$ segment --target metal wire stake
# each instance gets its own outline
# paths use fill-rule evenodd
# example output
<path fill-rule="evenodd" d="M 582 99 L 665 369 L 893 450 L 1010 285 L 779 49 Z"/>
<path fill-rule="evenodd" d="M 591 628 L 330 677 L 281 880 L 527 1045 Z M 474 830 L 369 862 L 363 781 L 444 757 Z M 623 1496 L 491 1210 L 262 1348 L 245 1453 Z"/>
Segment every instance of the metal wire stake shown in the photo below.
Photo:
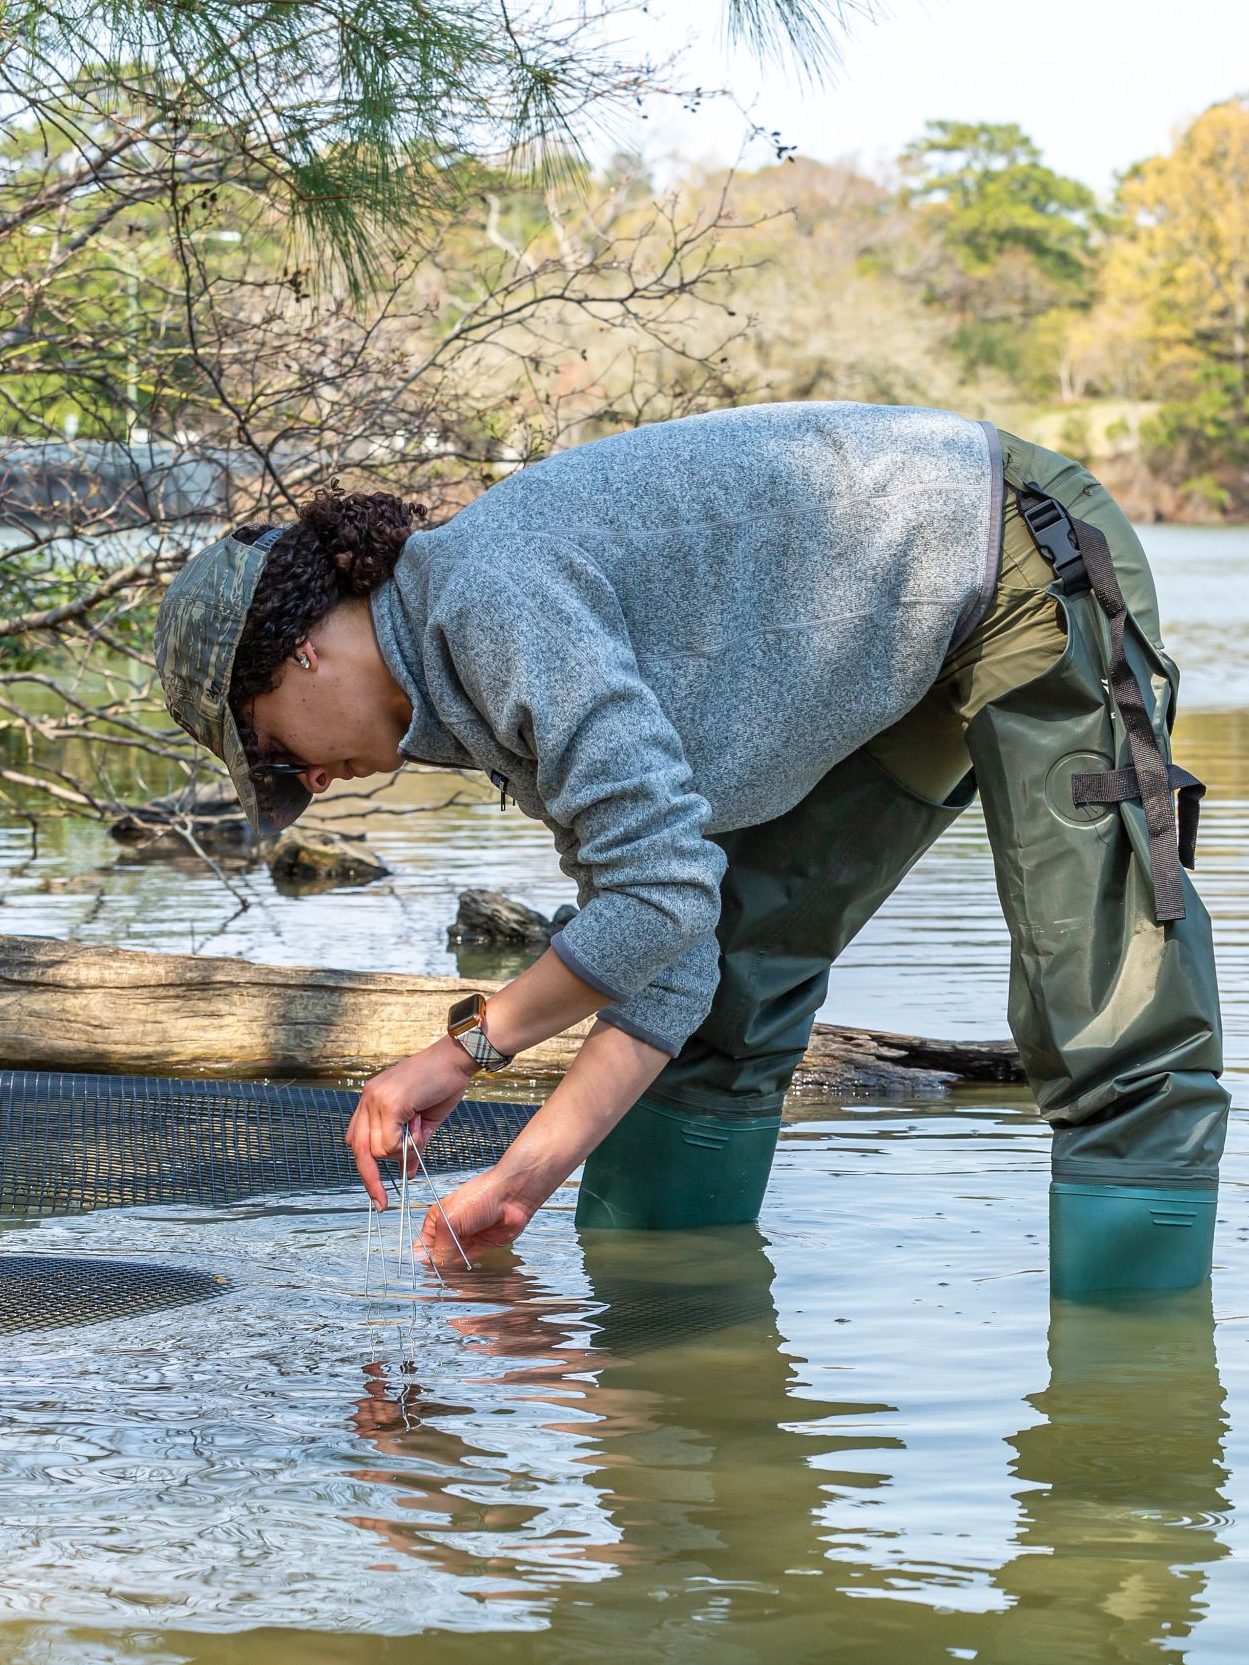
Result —
<path fill-rule="evenodd" d="M 374 1253 L 374 1239 L 376 1231 L 376 1251 L 381 1281 L 381 1292 L 384 1297 L 389 1292 L 382 1215 L 370 1197 L 368 1204 L 368 1226 L 366 1240 L 366 1260 L 364 1285 L 366 1298 L 372 1294 L 372 1268 Z"/>
<path fill-rule="evenodd" d="M 410 1216 L 408 1206 L 408 1182 L 406 1154 L 402 1164 L 398 1214 L 397 1276 L 401 1281 L 404 1268 L 404 1234 L 405 1220 L 410 1224 Z M 411 1288 L 415 1289 L 415 1273 L 414 1265 L 410 1275 Z"/>
<path fill-rule="evenodd" d="M 415 1231 L 411 1203 L 409 1198 L 408 1213 L 408 1233 L 409 1251 L 413 1281 L 416 1274 L 416 1249 L 418 1245 L 438 1281 L 441 1290 L 445 1290 L 446 1284 L 439 1267 L 421 1237 Z"/>
<path fill-rule="evenodd" d="M 412 1192 L 409 1188 L 409 1178 L 407 1174 L 406 1150 L 403 1154 L 404 1167 L 403 1190 L 403 1217 L 400 1223 L 400 1256 L 403 1252 L 403 1228 L 406 1220 L 408 1247 L 409 1277 L 410 1288 L 415 1292 L 417 1272 L 416 1250 L 418 1237 L 415 1232 L 412 1205 Z M 441 1287 L 445 1289 L 445 1281 L 422 1240 L 420 1246 Z"/>
<path fill-rule="evenodd" d="M 409 1129 L 406 1136 L 416 1154 L 421 1171 L 435 1204 L 467 1269 L 472 1269 L 472 1263 L 464 1250 L 459 1238 L 449 1220 L 419 1148 Z"/>
<path fill-rule="evenodd" d="M 375 1205 L 370 1197 L 369 1204 L 370 1215 L 368 1241 L 366 1245 L 366 1280 L 369 1275 L 367 1261 L 371 1257 L 374 1226 L 376 1227 L 376 1249 L 381 1279 L 381 1292 L 385 1297 L 389 1292 L 389 1277 L 387 1267 L 387 1256 L 385 1222 L 383 1211 Z M 399 1197 L 399 1190 L 390 1173 L 383 1173 L 384 1180 L 389 1186 L 397 1201 Z"/>
<path fill-rule="evenodd" d="M 410 1131 L 405 1131 L 404 1143 L 401 1148 L 403 1159 L 403 1198 L 402 1207 L 407 1219 L 408 1239 L 413 1288 L 415 1284 L 416 1261 L 415 1256 L 418 1239 L 422 1251 L 442 1289 L 446 1288 L 445 1280 L 431 1252 L 414 1231 L 410 1199 L 408 1191 L 407 1156 L 406 1148 L 409 1143 L 416 1149 Z M 402 1258 L 402 1219 L 400 1233 L 400 1254 Z M 419 1148 L 416 1153 L 420 1162 Z"/>

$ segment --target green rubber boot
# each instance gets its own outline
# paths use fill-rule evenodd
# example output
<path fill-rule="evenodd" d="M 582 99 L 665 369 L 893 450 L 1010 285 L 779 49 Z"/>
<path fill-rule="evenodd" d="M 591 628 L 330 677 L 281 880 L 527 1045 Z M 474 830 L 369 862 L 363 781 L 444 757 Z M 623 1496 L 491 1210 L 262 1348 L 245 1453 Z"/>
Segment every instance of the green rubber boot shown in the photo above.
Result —
<path fill-rule="evenodd" d="M 616 1229 L 671 1229 L 752 1223 L 758 1216 L 777 1143 L 781 1119 L 780 1110 L 756 1117 L 683 1112 L 641 1098 L 585 1162 L 575 1218 L 577 1227 Z"/>
<path fill-rule="evenodd" d="M 1055 583 L 1049 591 L 1066 624 L 1066 650 L 1044 674 L 989 701 L 970 722 L 966 738 L 981 792 L 1002 907 L 1012 938 L 1009 1021 L 1039 1108 L 1054 1129 L 1050 1280 L 1058 1297 L 1117 1291 L 1161 1292 L 1200 1286 L 1210 1275 L 1217 1185 L 1230 1099 L 1218 1079 L 1223 1064 L 1216 968 L 1208 914 L 1186 874 L 1181 874 L 1185 918 L 1155 921 L 1150 832 L 1140 801 L 1076 806 L 1073 776 L 1135 767 L 1125 725 L 1108 694 L 1110 640 L 1105 616 L 1091 593 L 1064 595 Z M 1059 456 L 1003 435 L 1008 485 L 1033 479 L 1106 537 L 1128 608 L 1122 642 L 1164 760 L 1168 760 L 1180 678 L 1158 637 L 1156 598 L 1143 549 L 1119 507 L 1091 474 Z"/>
<path fill-rule="evenodd" d="M 1054 1182 L 1050 1194 L 1050 1245 L 1051 1291 L 1056 1297 L 1073 1298 L 1106 1292 L 1179 1290 L 1199 1286 L 1210 1278 L 1217 1197 L 1216 1191 Z"/>

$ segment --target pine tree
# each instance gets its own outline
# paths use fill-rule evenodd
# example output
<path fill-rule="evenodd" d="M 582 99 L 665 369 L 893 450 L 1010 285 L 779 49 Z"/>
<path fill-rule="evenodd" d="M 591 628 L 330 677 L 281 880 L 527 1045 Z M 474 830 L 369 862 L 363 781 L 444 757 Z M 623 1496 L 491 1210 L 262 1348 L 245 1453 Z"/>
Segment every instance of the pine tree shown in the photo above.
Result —
<path fill-rule="evenodd" d="M 619 61 L 586 8 L 566 22 L 530 12 L 513 19 L 506 0 L 188 0 L 14 0 L 0 7 L 0 86 L 20 109 L 40 86 L 87 85 L 101 121 L 141 103 L 147 119 L 139 143 L 164 145 L 174 167 L 185 144 L 216 135 L 240 135 L 270 193 L 284 200 L 314 275 L 330 260 L 342 267 L 356 296 L 380 276 L 384 241 L 418 242 L 424 219 L 472 182 L 477 162 L 505 155 L 551 178 L 577 163 L 582 133 L 611 105 L 636 98 L 648 88 L 646 67 Z M 837 27 L 850 12 L 871 15 L 875 0 L 726 0 L 729 34 L 763 57 L 788 54 L 806 76 L 818 76 L 837 55 Z M 90 155 L 91 121 L 72 134 Z"/>

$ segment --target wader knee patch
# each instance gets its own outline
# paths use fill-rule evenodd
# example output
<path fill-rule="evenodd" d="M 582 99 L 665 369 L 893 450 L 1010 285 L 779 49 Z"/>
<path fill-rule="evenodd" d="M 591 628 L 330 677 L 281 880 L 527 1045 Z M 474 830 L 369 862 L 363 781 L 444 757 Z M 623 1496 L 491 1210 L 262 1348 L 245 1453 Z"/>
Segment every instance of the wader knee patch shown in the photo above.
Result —
<path fill-rule="evenodd" d="M 1046 777 L 1044 795 L 1048 807 L 1061 821 L 1073 826 L 1085 826 L 1104 820 L 1115 811 L 1109 803 L 1076 803 L 1073 788 L 1076 776 L 1105 773 L 1114 769 L 1114 759 L 1101 752 L 1082 750 L 1067 754 L 1052 765 Z"/>

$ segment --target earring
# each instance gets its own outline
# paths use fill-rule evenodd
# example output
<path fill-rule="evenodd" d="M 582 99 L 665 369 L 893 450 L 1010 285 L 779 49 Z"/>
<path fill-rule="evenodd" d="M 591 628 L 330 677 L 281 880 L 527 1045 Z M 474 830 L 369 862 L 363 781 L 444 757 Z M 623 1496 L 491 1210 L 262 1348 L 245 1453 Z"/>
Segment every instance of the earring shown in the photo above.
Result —
<path fill-rule="evenodd" d="M 297 654 L 297 661 L 301 668 L 307 670 L 311 669 L 311 662 L 309 656 L 305 653 L 301 652 Z"/>

